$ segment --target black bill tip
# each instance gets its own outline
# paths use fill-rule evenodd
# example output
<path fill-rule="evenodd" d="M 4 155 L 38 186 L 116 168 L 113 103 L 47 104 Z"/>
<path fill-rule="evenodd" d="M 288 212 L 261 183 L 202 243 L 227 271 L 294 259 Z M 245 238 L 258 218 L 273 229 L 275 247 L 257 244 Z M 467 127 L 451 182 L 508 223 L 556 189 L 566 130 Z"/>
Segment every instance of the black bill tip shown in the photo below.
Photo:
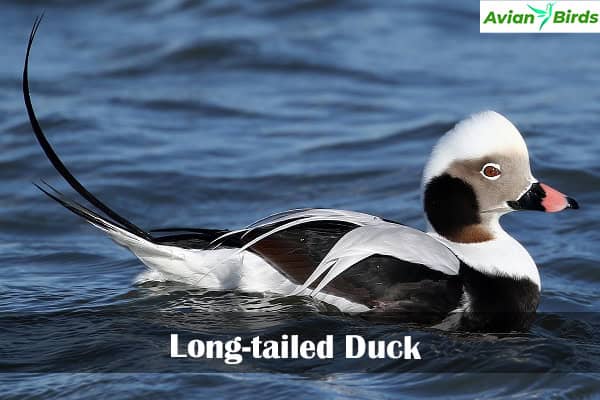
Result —
<path fill-rule="evenodd" d="M 566 198 L 568 203 L 567 208 L 574 209 L 574 210 L 579 209 L 579 205 L 576 200 L 570 197 L 568 197 Z"/>

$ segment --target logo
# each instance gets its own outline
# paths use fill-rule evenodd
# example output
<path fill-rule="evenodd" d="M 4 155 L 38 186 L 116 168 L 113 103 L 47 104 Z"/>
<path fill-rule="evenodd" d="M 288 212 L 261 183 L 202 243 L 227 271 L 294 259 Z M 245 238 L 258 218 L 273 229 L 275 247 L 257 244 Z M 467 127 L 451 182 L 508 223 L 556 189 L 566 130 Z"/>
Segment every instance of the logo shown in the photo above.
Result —
<path fill-rule="evenodd" d="M 600 33 L 600 1 L 557 0 L 552 2 L 544 1 L 512 1 L 480 0 L 480 32 L 487 33 Z"/>
<path fill-rule="evenodd" d="M 539 31 L 541 31 L 544 25 L 551 19 L 552 15 L 552 10 L 555 3 L 547 3 L 545 11 L 543 10 L 538 9 L 528 4 L 528 7 L 537 14 L 537 17 L 542 19 L 542 21 L 539 28 Z"/>

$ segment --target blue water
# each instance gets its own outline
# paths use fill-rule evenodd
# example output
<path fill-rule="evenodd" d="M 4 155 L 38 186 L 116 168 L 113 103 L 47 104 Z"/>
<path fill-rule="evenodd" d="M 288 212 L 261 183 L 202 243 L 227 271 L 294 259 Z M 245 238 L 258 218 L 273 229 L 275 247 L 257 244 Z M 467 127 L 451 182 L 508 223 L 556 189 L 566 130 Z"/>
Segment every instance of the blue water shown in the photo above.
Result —
<path fill-rule="evenodd" d="M 599 240 L 600 128 L 600 49 L 593 35 L 480 35 L 477 2 L 389 1 L 276 1 L 262 2 L 165 0 L 153 2 L 140 1 L 6 0 L 0 11 L 0 183 L 0 318 L 15 315 L 55 316 L 128 314 L 153 321 L 167 313 L 169 324 L 196 324 L 188 329 L 202 331 L 226 320 L 213 317 L 231 311 L 251 310 L 275 316 L 272 323 L 283 330 L 295 322 L 280 311 L 310 313 L 316 325 L 339 324 L 341 332 L 364 326 L 365 322 L 316 314 L 323 306 L 299 300 L 288 304 L 271 295 L 214 292 L 175 283 L 134 283 L 144 266 L 93 228 L 47 199 L 30 184 L 42 178 L 66 190 L 33 139 L 20 92 L 22 64 L 30 26 L 42 9 L 46 15 L 33 48 L 30 73 L 33 102 L 50 140 L 79 179 L 104 201 L 144 228 L 179 225 L 206 227 L 241 227 L 275 211 L 299 207 L 329 207 L 365 211 L 424 229 L 419 199 L 420 173 L 433 143 L 466 114 L 492 108 L 510 117 L 525 135 L 535 176 L 579 200 L 581 211 L 551 215 L 523 212 L 505 217 L 504 226 L 527 247 L 540 268 L 543 290 L 539 311 L 545 315 L 528 336 L 514 341 L 546 344 L 523 354 L 490 357 L 484 344 L 459 347 L 487 367 L 488 373 L 476 374 L 474 367 L 443 373 L 399 373 L 386 364 L 373 373 L 348 372 L 339 364 L 339 373 L 278 373 L 150 374 L 145 371 L 121 372 L 128 362 L 145 362 L 130 355 L 109 375 L 84 366 L 102 360 L 102 349 L 79 354 L 68 346 L 49 350 L 46 373 L 18 373 L 2 354 L 1 398 L 291 398 L 389 398 L 406 397 L 471 398 L 593 397 L 600 392 L 599 324 L 571 324 L 574 313 L 596 313 L 600 304 Z M 492 374 L 489 370 L 514 371 L 514 365 L 533 365 L 545 351 L 566 356 L 554 373 Z M 455 340 L 435 333 L 415 332 L 437 349 Z M 74 336 L 95 338 L 94 324 Z M 221 329 L 236 336 L 236 326 L 224 324 Z M 148 342 L 159 347 L 160 340 L 149 335 Z M 4 355 L 12 350 L 2 343 Z"/>

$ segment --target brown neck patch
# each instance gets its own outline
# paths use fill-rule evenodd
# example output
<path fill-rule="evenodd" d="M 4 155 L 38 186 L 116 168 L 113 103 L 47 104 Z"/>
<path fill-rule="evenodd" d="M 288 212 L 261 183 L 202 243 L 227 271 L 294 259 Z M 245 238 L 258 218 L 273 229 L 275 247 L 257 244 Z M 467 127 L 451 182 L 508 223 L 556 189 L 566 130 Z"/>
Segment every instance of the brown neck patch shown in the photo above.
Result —
<path fill-rule="evenodd" d="M 481 224 L 476 224 L 472 225 L 469 225 L 462 228 L 455 233 L 450 235 L 446 235 L 448 239 L 454 242 L 463 243 L 478 243 L 488 241 L 494 239 L 493 235 Z"/>

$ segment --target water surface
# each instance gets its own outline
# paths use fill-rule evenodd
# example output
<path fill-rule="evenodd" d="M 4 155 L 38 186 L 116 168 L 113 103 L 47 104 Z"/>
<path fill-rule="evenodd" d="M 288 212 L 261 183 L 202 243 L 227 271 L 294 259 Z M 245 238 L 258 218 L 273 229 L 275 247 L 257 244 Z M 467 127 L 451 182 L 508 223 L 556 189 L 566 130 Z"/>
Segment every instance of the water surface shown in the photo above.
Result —
<path fill-rule="evenodd" d="M 3 397 L 270 397 L 407 398 L 586 397 L 598 392 L 600 326 L 594 318 L 599 305 L 600 49 L 594 35 L 479 35 L 476 2 L 382 1 L 201 2 L 183 0 L 105 2 L 7 0 L 0 14 L 0 319 L 19 315 L 56 321 L 76 315 L 86 322 L 92 316 L 106 317 L 106 332 L 83 321 L 72 337 L 115 337 L 115 348 L 97 347 L 86 354 L 69 345 L 41 353 L 47 357 L 45 374 L 0 374 Z M 528 336 L 511 338 L 505 349 L 529 349 L 520 355 L 490 352 L 484 341 L 470 347 L 442 334 L 383 325 L 380 334 L 411 331 L 434 349 L 458 349 L 494 370 L 512 373 L 461 374 L 459 356 L 446 373 L 398 373 L 397 365 L 383 363 L 372 373 L 345 370 L 342 362 L 326 373 L 142 374 L 143 371 L 124 372 L 125 366 L 146 361 L 143 355 L 125 355 L 113 371 L 120 373 L 104 374 L 93 369 L 125 339 L 117 328 L 128 315 L 141 324 L 169 316 L 163 327 L 181 326 L 207 336 L 219 330 L 235 336 L 241 329 L 224 317 L 231 311 L 253 311 L 270 317 L 271 328 L 282 331 L 296 322 L 282 311 L 307 314 L 311 326 L 335 327 L 342 334 L 365 326 L 365 321 L 317 313 L 327 307 L 300 299 L 287 302 L 270 295 L 209 291 L 176 283 L 135 282 L 145 267 L 99 232 L 47 199 L 30 184 L 42 178 L 65 189 L 31 135 L 20 91 L 23 54 L 33 18 L 44 9 L 47 14 L 36 39 L 30 73 L 34 105 L 52 142 L 74 172 L 95 194 L 145 229 L 164 226 L 240 227 L 273 212 L 298 207 L 346 208 L 376 214 L 424 229 L 419 198 L 420 171 L 436 138 L 469 113 L 492 108 L 506 115 L 525 133 L 535 175 L 576 198 L 582 206 L 578 212 L 545 215 L 525 212 L 504 217 L 504 224 L 528 249 L 540 267 L 543 287 L 540 318 Z M 523 373 L 515 364 L 534 369 L 543 355 L 565 354 L 563 361 L 545 370 L 561 373 Z M 150 333 L 136 336 L 160 350 L 165 337 Z M 3 356 L 3 371 L 15 371 L 14 355 Z"/>

